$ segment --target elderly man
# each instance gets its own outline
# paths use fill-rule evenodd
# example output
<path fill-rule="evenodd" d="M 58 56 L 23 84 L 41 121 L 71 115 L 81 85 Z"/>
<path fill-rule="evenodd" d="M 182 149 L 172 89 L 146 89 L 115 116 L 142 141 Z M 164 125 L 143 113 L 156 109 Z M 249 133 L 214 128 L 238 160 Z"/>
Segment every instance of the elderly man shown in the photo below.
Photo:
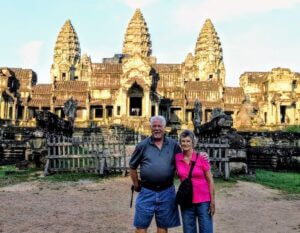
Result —
<path fill-rule="evenodd" d="M 175 188 L 173 184 L 175 170 L 174 155 L 182 151 L 176 141 L 164 135 L 165 131 L 166 121 L 163 116 L 154 116 L 150 119 L 152 135 L 141 142 L 137 145 L 132 155 L 130 162 L 130 174 L 136 192 L 140 192 L 136 200 L 136 204 L 134 221 L 134 225 L 137 233 L 142 233 L 146 232 L 152 220 L 153 216 L 155 216 L 158 233 L 166 233 L 168 228 L 180 226 L 180 223 L 178 209 L 175 200 Z M 137 169 L 140 165 L 140 174 L 141 180 L 138 179 Z"/>

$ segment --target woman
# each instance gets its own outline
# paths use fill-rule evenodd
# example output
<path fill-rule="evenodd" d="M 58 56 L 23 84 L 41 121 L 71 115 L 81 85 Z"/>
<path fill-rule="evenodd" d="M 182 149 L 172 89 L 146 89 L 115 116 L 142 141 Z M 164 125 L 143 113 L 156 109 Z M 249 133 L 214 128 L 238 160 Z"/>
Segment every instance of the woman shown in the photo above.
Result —
<path fill-rule="evenodd" d="M 193 196 L 193 205 L 189 208 L 181 209 L 181 212 L 183 224 L 183 229 L 184 233 L 197 233 L 197 228 L 196 219 L 198 219 L 199 233 L 213 233 L 213 227 L 212 216 L 214 215 L 215 211 L 214 185 L 209 163 L 206 159 L 201 156 L 197 156 L 197 152 L 193 150 L 195 138 L 194 133 L 188 130 L 186 130 L 181 133 L 180 138 L 180 145 L 182 149 L 182 153 L 176 154 L 175 158 L 177 174 L 178 174 L 180 181 L 185 180 L 188 176 L 192 160 L 195 164 L 192 174 Z"/>

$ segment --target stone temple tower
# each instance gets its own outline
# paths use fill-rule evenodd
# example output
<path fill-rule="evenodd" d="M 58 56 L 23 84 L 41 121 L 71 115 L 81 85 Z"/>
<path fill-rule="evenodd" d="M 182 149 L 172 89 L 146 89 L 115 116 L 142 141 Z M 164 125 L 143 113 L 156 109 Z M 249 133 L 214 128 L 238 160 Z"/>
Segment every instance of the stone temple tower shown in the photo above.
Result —
<path fill-rule="evenodd" d="M 150 34 L 149 34 L 147 25 L 143 16 L 140 10 L 141 9 L 136 9 L 136 10 L 128 25 L 125 35 L 123 46 L 123 54 L 126 56 L 133 56 L 137 52 L 140 56 L 145 58 L 151 56 L 152 52 L 151 48 L 152 44 L 150 38 Z"/>
<path fill-rule="evenodd" d="M 198 68 L 198 76 L 201 81 L 219 81 L 224 87 L 225 81 L 225 69 L 223 61 L 223 57 L 221 45 L 219 38 L 215 29 L 210 19 L 207 19 L 204 24 L 202 28 L 198 37 L 195 49 L 195 64 Z"/>
<path fill-rule="evenodd" d="M 51 77 L 52 81 L 61 81 L 74 80 L 78 79 L 76 72 L 76 67 L 80 60 L 80 46 L 79 42 L 78 37 L 70 20 L 67 20 L 60 30 L 55 46 L 54 51 L 54 61 L 51 68 Z"/>

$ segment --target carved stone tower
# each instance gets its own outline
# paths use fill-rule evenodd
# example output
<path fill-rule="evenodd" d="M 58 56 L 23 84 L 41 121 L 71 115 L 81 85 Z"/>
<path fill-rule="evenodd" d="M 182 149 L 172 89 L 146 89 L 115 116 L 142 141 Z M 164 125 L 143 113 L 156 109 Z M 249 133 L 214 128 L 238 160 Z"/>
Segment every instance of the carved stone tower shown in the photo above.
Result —
<path fill-rule="evenodd" d="M 57 38 L 54 50 L 54 61 L 51 68 L 51 76 L 52 82 L 57 81 L 74 80 L 78 79 L 78 75 L 76 73 L 76 67 L 80 60 L 80 46 L 77 34 L 76 33 L 70 20 L 67 20 L 61 29 Z"/>
<path fill-rule="evenodd" d="M 225 81 L 225 70 L 223 61 L 223 57 L 221 45 L 219 38 L 215 29 L 210 19 L 207 19 L 205 22 L 203 27 L 198 37 L 195 49 L 195 63 L 198 68 L 199 73 L 198 74 L 200 80 L 203 81 L 211 80 L 212 81 L 219 81 L 224 87 Z"/>
<path fill-rule="evenodd" d="M 140 9 L 137 9 L 134 14 L 128 25 L 125 35 L 123 46 L 123 54 L 124 54 L 128 56 L 132 56 L 136 53 L 137 53 L 142 57 L 147 57 L 151 56 L 152 51 L 151 49 L 152 43 L 151 45 L 150 35 L 148 31 L 147 25 L 141 12 Z"/>

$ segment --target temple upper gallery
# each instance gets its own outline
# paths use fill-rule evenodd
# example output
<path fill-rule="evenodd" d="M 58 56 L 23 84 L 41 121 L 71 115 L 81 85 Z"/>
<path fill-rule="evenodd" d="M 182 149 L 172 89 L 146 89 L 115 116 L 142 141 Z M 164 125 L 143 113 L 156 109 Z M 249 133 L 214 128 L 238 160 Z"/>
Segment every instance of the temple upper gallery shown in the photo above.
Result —
<path fill-rule="evenodd" d="M 189 53 L 181 64 L 158 64 L 152 52 L 150 34 L 145 19 L 138 8 L 129 22 L 124 38 L 122 54 L 116 54 L 111 58 L 103 58 L 102 63 L 94 63 L 89 56 L 85 54 L 81 55 L 81 51 L 78 36 L 70 20 L 66 21 L 59 32 L 54 49 L 53 63 L 50 69 L 51 84 L 37 84 L 37 74 L 31 69 L 12 68 L 4 67 L 0 68 L 0 119 L 17 126 L 35 126 L 35 111 L 40 110 L 48 110 L 64 118 L 63 105 L 71 97 L 78 102 L 75 123 L 75 127 L 87 127 L 116 124 L 120 124 L 143 131 L 147 129 L 146 123 L 152 115 L 160 114 L 166 117 L 169 126 L 174 125 L 180 129 L 192 128 L 194 112 L 194 102 L 198 98 L 202 105 L 202 123 L 211 120 L 211 113 L 214 108 L 222 108 L 225 113 L 232 115 L 234 127 L 240 130 L 271 130 L 280 129 L 288 125 L 300 124 L 300 73 L 294 72 L 286 68 L 275 68 L 270 71 L 262 72 L 245 72 L 240 77 L 240 87 L 225 87 L 226 74 L 223 59 L 221 43 L 213 24 L 209 18 L 205 21 L 197 39 L 194 53 Z"/>

